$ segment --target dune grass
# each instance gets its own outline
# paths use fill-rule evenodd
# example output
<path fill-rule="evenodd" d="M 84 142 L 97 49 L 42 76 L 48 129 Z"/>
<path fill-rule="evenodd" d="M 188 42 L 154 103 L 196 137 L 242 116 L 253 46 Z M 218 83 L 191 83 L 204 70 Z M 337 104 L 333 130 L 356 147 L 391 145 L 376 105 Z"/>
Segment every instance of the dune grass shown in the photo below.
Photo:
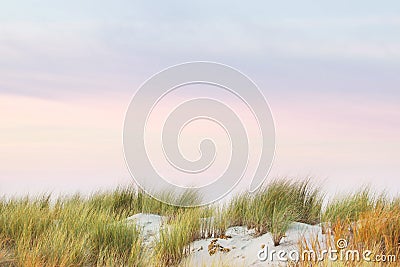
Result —
<path fill-rule="evenodd" d="M 212 207 L 204 207 L 186 208 L 173 215 L 166 224 L 160 229 L 159 238 L 155 241 L 154 254 L 157 266 L 174 266 L 179 264 L 185 256 L 189 254 L 191 250 L 191 243 L 197 240 L 202 239 L 223 237 L 228 226 L 227 221 L 226 213 L 224 209 L 216 206 Z"/>
<path fill-rule="evenodd" d="M 363 187 L 363 188 L 354 193 L 343 196 L 336 197 L 329 202 L 322 216 L 323 221 L 335 222 L 339 220 L 353 220 L 357 219 L 359 215 L 363 212 L 369 211 L 374 209 L 379 203 L 383 203 L 386 201 L 384 193 L 378 196 L 371 191 L 369 187 Z"/>
<path fill-rule="evenodd" d="M 120 195 L 113 200 L 99 201 L 98 195 L 85 199 L 77 195 L 69 198 L 60 198 L 51 204 L 49 196 L 39 198 L 3 201 L 1 205 L 0 218 L 0 243 L 2 247 L 1 251 L 7 251 L 7 254 L 2 256 L 0 261 L 6 261 L 9 266 L 116 266 L 124 265 L 146 266 L 140 247 L 142 246 L 140 232 L 135 226 L 128 226 L 120 221 L 131 211 L 125 210 L 117 205 Z"/>
<path fill-rule="evenodd" d="M 192 242 L 199 239 L 223 237 L 226 229 L 232 226 L 246 226 L 258 235 L 270 232 L 276 246 L 280 244 L 290 224 L 295 221 L 314 225 L 322 222 L 326 227 L 328 237 L 325 245 L 334 246 L 338 238 L 345 238 L 351 247 L 365 246 L 377 253 L 394 254 L 398 255 L 400 238 L 400 199 L 389 199 L 384 194 L 376 195 L 368 187 L 341 198 L 335 198 L 328 202 L 327 206 L 322 212 L 323 192 L 309 179 L 298 181 L 287 179 L 278 179 L 270 182 L 264 187 L 252 194 L 246 192 L 238 195 L 223 205 L 189 208 L 173 206 L 163 203 L 132 187 L 122 187 L 108 192 L 97 192 L 88 197 L 77 195 L 52 199 L 50 195 L 44 195 L 36 198 L 0 199 L 0 266 L 172 266 L 179 265 L 190 252 Z M 145 247 L 141 230 L 134 224 L 126 223 L 124 219 L 138 213 L 149 213 L 161 215 L 167 218 L 161 228 L 158 236 L 151 245 L 152 250 Z M 194 190 L 179 196 L 167 192 L 164 197 L 173 198 L 184 206 L 198 203 L 199 197 Z M 312 244 L 300 244 L 300 250 L 312 245 L 316 249 L 322 249 L 319 239 Z"/>
<path fill-rule="evenodd" d="M 188 208 L 188 210 L 182 211 L 175 216 L 171 221 L 160 230 L 160 238 L 156 240 L 155 251 L 155 257 L 160 265 L 165 266 L 172 266 L 178 264 L 182 259 L 182 258 L 190 253 L 190 243 L 200 238 L 201 230 L 201 210 L 197 208 Z"/>
<path fill-rule="evenodd" d="M 208 225 L 199 219 L 214 216 L 214 209 L 206 208 L 187 208 L 165 204 L 132 187 L 125 187 L 105 192 L 97 192 L 88 197 L 77 195 L 51 200 L 51 195 L 46 195 L 36 198 L 24 198 L 20 199 L 0 200 L 0 264 L 10 266 L 142 266 L 177 263 L 185 254 L 185 249 L 192 241 L 218 231 L 214 229 L 214 222 Z M 157 258 L 161 261 L 155 264 L 149 257 L 149 252 L 144 249 L 140 229 L 133 224 L 124 223 L 125 218 L 138 213 L 151 213 L 169 217 L 168 226 L 161 231 L 160 237 L 163 241 L 156 244 L 158 251 Z M 183 205 L 195 205 L 199 199 L 195 192 L 189 191 L 177 197 L 176 201 Z M 171 194 L 167 197 L 175 197 Z"/>
<path fill-rule="evenodd" d="M 363 187 L 362 189 L 352 194 L 348 194 L 344 197 L 335 198 L 329 202 L 322 216 L 326 226 L 325 232 L 326 236 L 326 240 L 319 240 L 316 238 L 309 242 L 303 238 L 299 244 L 299 251 L 312 250 L 319 253 L 324 249 L 329 248 L 341 250 L 337 245 L 338 239 L 345 239 L 348 245 L 344 250 L 357 250 L 361 255 L 366 249 L 372 252 L 371 258 L 372 262 L 365 263 L 362 259 L 358 261 L 349 260 L 351 261 L 333 263 L 325 262 L 318 264 L 322 266 L 366 266 L 394 266 L 397 264 L 391 260 L 398 259 L 400 252 L 400 200 L 397 198 L 389 198 L 383 193 L 378 195 L 374 193 L 367 187 Z M 376 255 L 385 257 L 389 259 L 387 262 L 373 262 Z M 316 262 L 308 261 L 304 261 L 300 266 L 308 266 Z"/>
<path fill-rule="evenodd" d="M 321 189 L 313 185 L 310 179 L 302 181 L 294 181 L 287 179 L 279 179 L 271 182 L 266 186 L 257 191 L 255 194 L 243 193 L 237 196 L 228 204 L 227 211 L 227 216 L 230 221 L 229 226 L 244 225 L 251 229 L 254 228 L 258 236 L 268 232 L 272 233 L 275 246 L 279 245 L 280 241 L 284 235 L 291 222 L 296 221 L 311 224 L 315 224 L 319 223 L 323 196 Z"/>

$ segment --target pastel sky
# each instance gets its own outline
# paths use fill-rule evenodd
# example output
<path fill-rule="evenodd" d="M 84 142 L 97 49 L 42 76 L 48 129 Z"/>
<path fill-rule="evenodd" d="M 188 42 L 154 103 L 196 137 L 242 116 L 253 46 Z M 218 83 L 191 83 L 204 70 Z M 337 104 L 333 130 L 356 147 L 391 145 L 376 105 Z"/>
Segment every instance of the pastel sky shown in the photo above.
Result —
<path fill-rule="evenodd" d="M 323 3 L 314 1 L 259 1 L 246 4 L 242 1 L 167 1 L 156 4 L 150 1 L 27 1 L 2 1 L 0 8 L 0 195 L 19 195 L 46 192 L 89 192 L 132 182 L 125 165 L 122 148 L 122 129 L 125 112 L 132 96 L 143 82 L 152 75 L 169 66 L 194 60 L 216 61 L 235 67 L 252 78 L 256 82 L 267 98 L 275 118 L 277 137 L 276 158 L 269 177 L 286 176 L 300 178 L 311 176 L 322 182 L 329 193 L 351 189 L 367 183 L 396 195 L 400 189 L 400 3 L 396 1 L 333 1 Z"/>

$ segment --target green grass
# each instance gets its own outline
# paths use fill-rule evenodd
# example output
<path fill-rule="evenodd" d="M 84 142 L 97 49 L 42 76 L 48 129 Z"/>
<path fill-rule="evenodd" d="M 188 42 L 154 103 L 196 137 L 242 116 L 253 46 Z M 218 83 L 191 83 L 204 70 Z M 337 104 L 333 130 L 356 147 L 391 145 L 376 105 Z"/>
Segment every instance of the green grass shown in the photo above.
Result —
<path fill-rule="evenodd" d="M 250 228 L 255 228 L 256 234 L 261 235 L 270 231 L 273 234 L 274 244 L 279 245 L 281 239 L 284 235 L 290 223 L 296 221 L 311 224 L 319 224 L 323 195 L 320 188 L 313 185 L 310 179 L 303 181 L 294 181 L 286 179 L 281 179 L 272 181 L 266 186 L 257 191 L 255 194 L 243 193 L 237 196 L 228 204 L 227 211 L 227 216 L 230 221 L 229 226 L 246 225 Z"/>
<path fill-rule="evenodd" d="M 176 262 L 182 258 L 185 247 L 192 241 L 201 237 L 200 217 L 213 216 L 213 210 L 204 208 L 189 209 L 165 204 L 131 187 L 127 187 L 105 192 L 97 192 L 89 197 L 84 197 L 77 195 L 66 197 L 61 197 L 51 202 L 51 195 L 46 195 L 32 199 L 27 198 L 4 200 L 0 200 L 0 262 L 12 266 L 148 266 L 150 262 L 147 251 L 143 247 L 143 238 L 138 228 L 134 225 L 123 223 L 125 218 L 138 213 L 150 213 L 168 216 L 170 226 L 161 233 L 161 238 L 167 238 L 169 246 L 167 251 L 161 247 L 158 256 L 164 253 L 169 259 L 171 253 L 169 249 L 175 249 Z M 194 191 L 188 191 L 174 200 L 183 205 L 192 205 L 197 203 L 198 197 Z M 174 197 L 172 193 L 168 197 Z"/>
<path fill-rule="evenodd" d="M 0 216 L 0 243 L 2 243 L 2 250 L 9 252 L 1 259 L 8 262 L 12 266 L 93 266 L 126 265 L 145 266 L 144 259 L 141 249 L 141 236 L 139 230 L 134 226 L 129 226 L 120 222 L 130 210 L 124 210 L 116 204 L 121 196 L 116 190 L 113 201 L 109 199 L 100 202 L 98 194 L 86 200 L 78 195 L 68 198 L 61 198 L 51 204 L 48 196 L 35 199 L 27 199 L 2 201 Z"/>
<path fill-rule="evenodd" d="M 227 227 L 227 217 L 224 209 L 217 207 L 197 207 L 193 208 L 186 208 L 181 210 L 176 214 L 170 218 L 169 222 L 160 229 L 159 238 L 155 243 L 155 250 L 154 257 L 156 260 L 156 265 L 165 266 L 173 266 L 179 264 L 184 257 L 188 255 L 191 249 L 190 245 L 193 242 L 200 239 L 220 237 L 224 235 Z"/>
<path fill-rule="evenodd" d="M 389 201 L 386 197 L 384 193 L 378 195 L 375 193 L 373 193 L 369 187 L 364 187 L 354 193 L 352 193 L 342 196 L 336 197 L 329 201 L 327 206 L 325 210 L 322 215 L 322 221 L 327 222 L 332 222 L 343 221 L 348 220 L 353 221 L 357 219 L 361 213 L 373 210 L 377 207 L 384 205 Z"/>
<path fill-rule="evenodd" d="M 190 243 L 200 238 L 201 220 L 201 213 L 200 209 L 192 208 L 188 208 L 188 210 L 183 211 L 178 214 L 166 225 L 160 230 L 160 238 L 156 240 L 155 249 L 155 257 L 158 263 L 163 266 L 168 266 L 177 265 L 182 259 L 185 256 L 190 252 Z"/>

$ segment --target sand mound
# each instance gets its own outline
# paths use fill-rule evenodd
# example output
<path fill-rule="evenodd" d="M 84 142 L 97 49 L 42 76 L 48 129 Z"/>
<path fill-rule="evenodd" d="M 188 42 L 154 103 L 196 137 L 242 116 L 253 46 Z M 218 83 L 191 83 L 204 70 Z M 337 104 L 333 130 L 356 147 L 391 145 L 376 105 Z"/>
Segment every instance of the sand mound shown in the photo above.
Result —
<path fill-rule="evenodd" d="M 259 254 L 261 249 L 270 252 L 273 250 L 278 252 L 282 250 L 287 253 L 297 249 L 298 242 L 304 238 L 309 242 L 313 238 L 318 237 L 319 240 L 324 240 L 320 226 L 315 226 L 299 223 L 292 223 L 280 245 L 276 247 L 273 244 L 271 233 L 269 233 L 256 237 L 253 229 L 248 229 L 242 226 L 228 228 L 225 235 L 221 238 L 213 238 L 198 240 L 191 244 L 191 253 L 183 262 L 183 266 L 207 266 L 213 263 L 217 264 L 220 263 L 231 266 L 286 266 L 287 264 L 279 260 L 276 255 L 271 260 L 270 256 L 266 261 L 262 261 L 258 258 L 266 254 Z M 145 244 L 151 248 L 153 242 L 158 236 L 159 231 L 166 219 L 166 218 L 158 215 L 141 213 L 127 218 L 127 222 L 135 222 L 142 230 L 144 236 Z"/>

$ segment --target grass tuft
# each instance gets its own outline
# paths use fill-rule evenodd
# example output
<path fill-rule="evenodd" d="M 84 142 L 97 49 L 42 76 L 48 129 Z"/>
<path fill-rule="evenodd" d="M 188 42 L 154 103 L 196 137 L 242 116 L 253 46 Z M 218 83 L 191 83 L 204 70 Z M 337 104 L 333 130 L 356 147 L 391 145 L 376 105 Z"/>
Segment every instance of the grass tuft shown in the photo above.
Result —
<path fill-rule="evenodd" d="M 320 188 L 313 185 L 310 179 L 301 182 L 283 179 L 273 181 L 259 190 L 254 194 L 244 193 L 235 197 L 228 205 L 227 217 L 230 219 L 230 226 L 245 225 L 249 228 L 254 228 L 258 236 L 268 232 L 272 233 L 275 246 L 279 245 L 280 241 L 291 223 L 295 221 L 311 224 L 319 224 L 323 195 Z"/>

